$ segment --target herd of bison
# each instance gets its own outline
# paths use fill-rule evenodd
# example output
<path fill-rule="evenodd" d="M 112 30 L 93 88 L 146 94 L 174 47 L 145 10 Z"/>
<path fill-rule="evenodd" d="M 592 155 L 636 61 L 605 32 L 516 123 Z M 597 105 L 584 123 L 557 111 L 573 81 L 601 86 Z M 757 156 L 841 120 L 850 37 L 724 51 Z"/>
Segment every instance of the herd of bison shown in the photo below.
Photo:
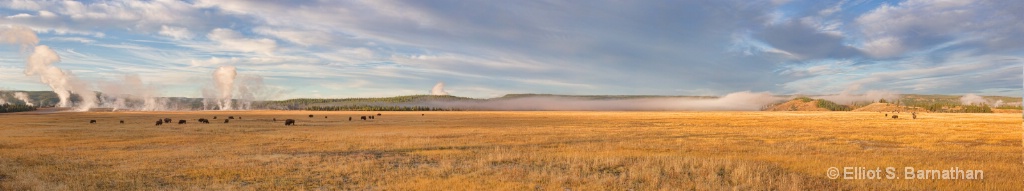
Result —
<path fill-rule="evenodd" d="M 171 118 L 165 118 L 163 119 L 158 119 L 155 123 L 156 126 L 158 126 L 166 123 L 169 124 L 173 121 Z M 288 126 L 295 125 L 296 120 L 292 119 L 284 119 L 284 125 Z M 241 119 L 241 116 L 237 117 L 233 116 L 228 116 L 224 121 L 224 123 L 228 123 L 234 119 Z M 369 115 L 367 116 L 360 116 L 361 120 L 375 119 L 375 115 Z M 200 123 L 209 124 L 210 120 L 203 118 L 199 118 L 197 121 Z M 178 120 L 178 124 L 186 124 L 188 120 L 181 119 L 183 120 Z M 97 123 L 97 120 L 90 120 L 89 123 L 93 124 Z M 347 120 L 351 121 L 354 119 L 350 116 Z M 124 124 L 124 120 L 119 120 L 120 124 Z M 315 115 L 309 115 L 309 118 L 313 118 Z M 381 116 L 381 113 L 377 113 L 376 116 Z M 212 120 L 213 119 L 217 119 L 217 116 L 213 116 Z M 277 122 L 276 118 L 271 119 L 275 122 Z M 328 118 L 325 115 L 324 118 Z"/>

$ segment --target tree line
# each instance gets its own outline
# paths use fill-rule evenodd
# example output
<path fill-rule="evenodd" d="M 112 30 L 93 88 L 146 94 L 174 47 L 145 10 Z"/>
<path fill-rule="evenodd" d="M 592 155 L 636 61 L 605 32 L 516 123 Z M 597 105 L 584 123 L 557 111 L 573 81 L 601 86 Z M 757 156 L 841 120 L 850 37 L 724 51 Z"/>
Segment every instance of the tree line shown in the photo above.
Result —
<path fill-rule="evenodd" d="M 37 109 L 37 107 L 20 104 L 10 104 L 4 103 L 6 104 L 0 104 L 0 113 L 15 112 L 29 111 L 33 111 Z"/>

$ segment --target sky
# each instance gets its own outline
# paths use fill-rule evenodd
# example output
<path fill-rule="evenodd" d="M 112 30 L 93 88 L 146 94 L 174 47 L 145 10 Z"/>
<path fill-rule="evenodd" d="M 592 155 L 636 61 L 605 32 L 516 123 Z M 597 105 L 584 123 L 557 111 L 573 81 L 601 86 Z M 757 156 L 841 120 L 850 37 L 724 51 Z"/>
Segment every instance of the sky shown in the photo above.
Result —
<path fill-rule="evenodd" d="M 275 98 L 310 98 L 380 97 L 429 93 L 436 83 L 444 82 L 444 91 L 455 96 L 486 98 L 512 93 L 532 93 L 594 95 L 688 95 L 717 96 L 744 91 L 780 94 L 829 94 L 880 91 L 920 94 L 967 94 L 1021 96 L 1024 79 L 1024 34 L 1024 1 L 1010 0 L 976 1 L 967 0 L 889 1 L 851 0 L 836 1 L 762 0 L 609 1 L 446 1 L 442 0 L 292 1 L 263 0 L 117 1 L 43 1 L 1 0 L 0 5 L 0 27 L 25 26 L 38 33 L 40 43 L 53 49 L 62 57 L 58 67 L 95 86 L 136 75 L 166 96 L 202 97 L 202 88 L 213 83 L 212 72 L 220 66 L 235 66 L 239 75 L 262 76 L 266 85 L 281 91 Z M 0 90 L 50 90 L 37 76 L 24 75 L 27 52 L 20 46 L 0 45 Z"/>

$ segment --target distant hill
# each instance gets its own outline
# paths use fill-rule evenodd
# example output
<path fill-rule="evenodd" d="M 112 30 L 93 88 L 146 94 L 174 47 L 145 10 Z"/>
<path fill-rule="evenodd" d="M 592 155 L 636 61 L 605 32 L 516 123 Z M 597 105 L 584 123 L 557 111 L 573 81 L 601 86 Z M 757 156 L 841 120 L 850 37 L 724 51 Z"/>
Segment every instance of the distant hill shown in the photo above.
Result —
<path fill-rule="evenodd" d="M 307 98 L 267 101 L 257 101 L 251 104 L 253 109 L 300 110 L 324 110 L 333 111 L 337 110 L 408 111 L 456 110 L 470 110 L 472 105 L 486 104 L 504 101 L 537 98 L 548 98 L 590 101 L 645 99 L 647 102 L 651 99 L 670 98 L 713 99 L 718 97 L 710 96 L 673 96 L 651 95 L 569 95 L 547 94 L 508 94 L 501 97 L 483 99 L 463 97 L 448 95 L 412 95 L 388 97 L 364 98 Z M 963 105 L 960 100 L 961 96 L 955 95 L 937 95 L 903 94 L 897 100 L 877 100 L 847 105 L 837 104 L 829 100 L 800 97 L 764 106 L 761 110 L 770 111 L 909 111 L 989 113 L 994 112 L 1003 112 L 1008 113 L 1021 112 L 1021 98 L 1017 97 L 993 96 L 983 96 L 991 103 L 980 105 Z M 25 91 L 37 106 L 46 107 L 51 107 L 59 103 L 57 95 L 50 91 Z M 202 98 L 167 97 L 163 98 L 175 109 L 202 109 Z M 19 91 L 0 91 L 7 102 L 12 103 L 22 103 L 13 98 L 13 93 Z M 71 97 L 72 102 L 82 100 L 76 94 Z M 139 104 L 137 99 L 128 104 Z M 1001 105 L 995 106 L 998 101 Z"/>

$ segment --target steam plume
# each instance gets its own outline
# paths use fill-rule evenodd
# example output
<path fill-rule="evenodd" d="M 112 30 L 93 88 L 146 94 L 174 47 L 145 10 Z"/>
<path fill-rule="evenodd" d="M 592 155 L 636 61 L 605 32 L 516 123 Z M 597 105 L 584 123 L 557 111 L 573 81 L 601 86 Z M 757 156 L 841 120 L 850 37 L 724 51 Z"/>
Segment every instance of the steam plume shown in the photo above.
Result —
<path fill-rule="evenodd" d="M 431 93 L 431 95 L 449 95 L 449 93 L 444 90 L 444 84 L 443 82 L 439 82 L 432 88 Z"/>
<path fill-rule="evenodd" d="M 28 59 L 26 68 L 24 72 L 27 75 L 31 76 L 35 75 L 40 77 L 40 81 L 50 86 L 53 91 L 58 95 L 59 100 L 58 107 L 69 107 L 70 89 L 69 79 L 65 72 L 54 66 L 52 64 L 60 61 L 60 57 L 55 52 L 45 45 L 35 46 L 33 53 Z"/>
<path fill-rule="evenodd" d="M 232 99 L 233 85 L 235 80 L 236 74 L 236 68 L 233 66 L 222 66 L 213 72 L 213 77 L 215 81 L 215 85 L 219 93 L 220 93 L 217 101 L 220 108 L 220 110 L 232 110 Z"/>
<path fill-rule="evenodd" d="M 25 27 L 17 26 L 12 27 L 6 27 L 0 28 L 0 43 L 7 44 L 12 44 L 21 45 L 23 49 L 33 46 L 39 43 L 37 35 L 31 30 Z"/>
<path fill-rule="evenodd" d="M 29 97 L 27 93 L 23 92 L 15 92 L 14 95 L 15 98 L 20 100 L 24 102 L 26 105 L 30 106 L 34 106 L 33 102 Z"/>
<path fill-rule="evenodd" d="M 960 98 L 961 103 L 965 105 L 987 104 L 989 104 L 987 100 L 981 96 L 980 96 L 973 94 L 966 94 Z"/>

